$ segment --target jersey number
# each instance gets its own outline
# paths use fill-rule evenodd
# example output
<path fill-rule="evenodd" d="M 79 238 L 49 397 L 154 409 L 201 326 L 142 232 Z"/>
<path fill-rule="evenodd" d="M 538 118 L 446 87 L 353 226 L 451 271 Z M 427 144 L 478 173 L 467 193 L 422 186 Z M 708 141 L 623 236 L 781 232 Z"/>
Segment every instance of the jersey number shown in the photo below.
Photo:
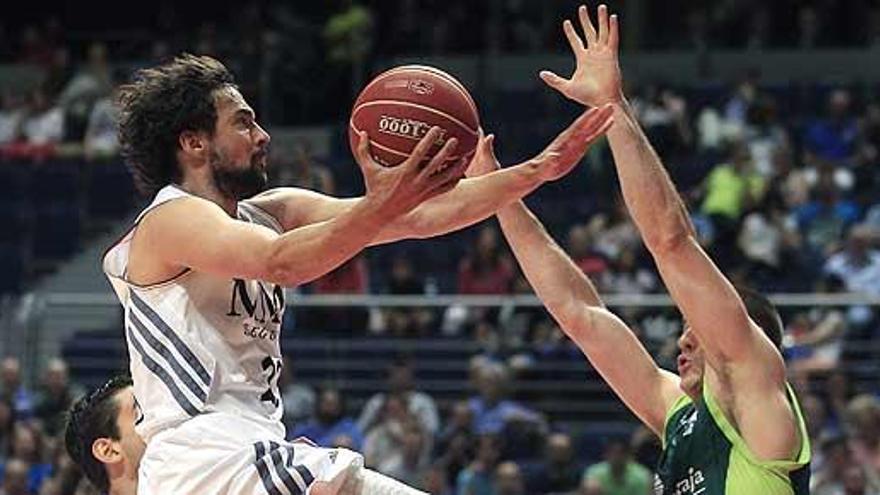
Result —
<path fill-rule="evenodd" d="M 264 374 L 268 374 L 267 380 L 269 387 L 259 398 L 263 401 L 271 402 L 274 407 L 278 407 L 280 402 L 279 398 L 274 391 L 277 389 L 277 384 L 281 369 L 282 369 L 282 360 L 267 356 L 261 363 Z"/>

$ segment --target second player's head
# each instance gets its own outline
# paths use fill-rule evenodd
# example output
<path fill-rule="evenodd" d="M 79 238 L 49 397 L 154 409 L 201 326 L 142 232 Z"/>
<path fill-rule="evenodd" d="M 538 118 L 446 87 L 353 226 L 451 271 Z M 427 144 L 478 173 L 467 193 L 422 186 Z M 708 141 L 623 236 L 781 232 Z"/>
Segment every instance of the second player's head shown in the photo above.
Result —
<path fill-rule="evenodd" d="M 77 401 L 71 408 L 65 433 L 65 446 L 71 458 L 82 470 L 87 478 L 102 492 L 125 491 L 123 489 L 110 490 L 115 485 L 135 487 L 138 467 L 145 448 L 144 442 L 133 428 L 138 414 L 130 377 L 120 376 L 111 379 L 88 395 Z"/>
<path fill-rule="evenodd" d="M 262 191 L 267 185 L 266 164 L 269 139 L 268 133 L 256 123 L 254 112 L 241 95 L 230 72 L 218 61 L 210 57 L 184 54 L 165 64 L 137 71 L 132 82 L 121 87 L 117 99 L 119 114 L 119 137 L 123 155 L 133 174 L 137 187 L 143 194 L 151 195 L 166 185 L 194 181 L 210 186 L 226 198 L 242 199 Z"/>
<path fill-rule="evenodd" d="M 678 342 L 680 353 L 678 357 L 678 371 L 680 378 L 681 389 L 692 398 L 696 399 L 701 396 L 706 363 L 702 347 L 696 335 L 690 326 L 686 325 Z M 762 330 L 772 344 L 777 350 L 781 350 L 783 331 L 783 327 L 780 315 L 771 301 L 756 291 L 747 288 L 737 287 L 737 291 L 750 317 Z"/>

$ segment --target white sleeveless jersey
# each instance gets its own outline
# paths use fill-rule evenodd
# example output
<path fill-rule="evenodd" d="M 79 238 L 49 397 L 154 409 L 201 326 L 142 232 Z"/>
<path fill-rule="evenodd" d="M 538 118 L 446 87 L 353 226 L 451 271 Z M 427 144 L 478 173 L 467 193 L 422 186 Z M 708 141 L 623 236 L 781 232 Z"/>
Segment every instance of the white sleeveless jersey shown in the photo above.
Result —
<path fill-rule="evenodd" d="M 138 286 L 128 281 L 126 275 L 131 240 L 138 224 L 145 214 L 161 204 L 190 195 L 177 187 L 167 186 L 160 190 L 153 201 L 137 218 L 133 227 L 104 257 L 103 268 L 124 308 L 125 322 L 124 329 L 135 396 L 143 414 L 136 426 L 136 431 L 147 441 L 160 431 L 207 412 L 219 411 L 262 422 L 283 438 L 282 407 L 277 382 L 281 366 L 280 331 L 285 303 L 284 288 L 271 283 L 253 280 L 230 279 L 188 270 L 168 281 L 150 286 Z M 276 220 L 263 210 L 245 201 L 238 203 L 237 217 L 241 221 L 262 225 L 280 233 L 282 229 Z"/>

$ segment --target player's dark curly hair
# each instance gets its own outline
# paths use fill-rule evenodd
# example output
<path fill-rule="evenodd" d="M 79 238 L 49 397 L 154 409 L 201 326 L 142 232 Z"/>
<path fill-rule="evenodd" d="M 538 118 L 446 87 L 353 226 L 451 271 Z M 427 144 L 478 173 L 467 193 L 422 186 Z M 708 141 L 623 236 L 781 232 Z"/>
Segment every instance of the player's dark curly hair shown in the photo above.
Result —
<path fill-rule="evenodd" d="M 214 97 L 216 90 L 235 85 L 233 76 L 222 63 L 210 57 L 183 54 L 164 64 L 136 71 L 132 82 L 120 87 L 116 102 L 119 110 L 118 131 L 122 154 L 133 175 L 137 189 L 144 195 L 152 195 L 167 184 L 179 181 L 181 174 L 176 157 L 180 133 L 186 131 L 203 131 L 213 134 L 217 116 Z"/>
<path fill-rule="evenodd" d="M 88 479 L 102 492 L 109 491 L 109 480 L 103 464 L 92 454 L 92 446 L 98 438 L 120 439 L 120 434 L 117 423 L 118 405 L 113 399 L 117 392 L 132 385 L 132 379 L 127 375 L 120 375 L 112 378 L 96 389 L 73 404 L 68 414 L 65 432 L 65 447 L 72 460 L 78 465 Z"/>

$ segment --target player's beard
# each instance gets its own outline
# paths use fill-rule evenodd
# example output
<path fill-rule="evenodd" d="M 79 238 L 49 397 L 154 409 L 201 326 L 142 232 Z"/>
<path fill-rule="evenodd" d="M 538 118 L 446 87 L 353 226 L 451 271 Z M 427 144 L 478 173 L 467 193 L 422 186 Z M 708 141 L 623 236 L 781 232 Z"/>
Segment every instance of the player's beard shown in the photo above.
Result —
<path fill-rule="evenodd" d="M 211 151 L 210 165 L 215 185 L 222 195 L 239 200 L 249 198 L 267 189 L 268 179 L 265 168 L 261 163 L 267 153 L 263 151 L 252 155 L 249 166 L 245 167 L 237 166 L 217 149 Z"/>

